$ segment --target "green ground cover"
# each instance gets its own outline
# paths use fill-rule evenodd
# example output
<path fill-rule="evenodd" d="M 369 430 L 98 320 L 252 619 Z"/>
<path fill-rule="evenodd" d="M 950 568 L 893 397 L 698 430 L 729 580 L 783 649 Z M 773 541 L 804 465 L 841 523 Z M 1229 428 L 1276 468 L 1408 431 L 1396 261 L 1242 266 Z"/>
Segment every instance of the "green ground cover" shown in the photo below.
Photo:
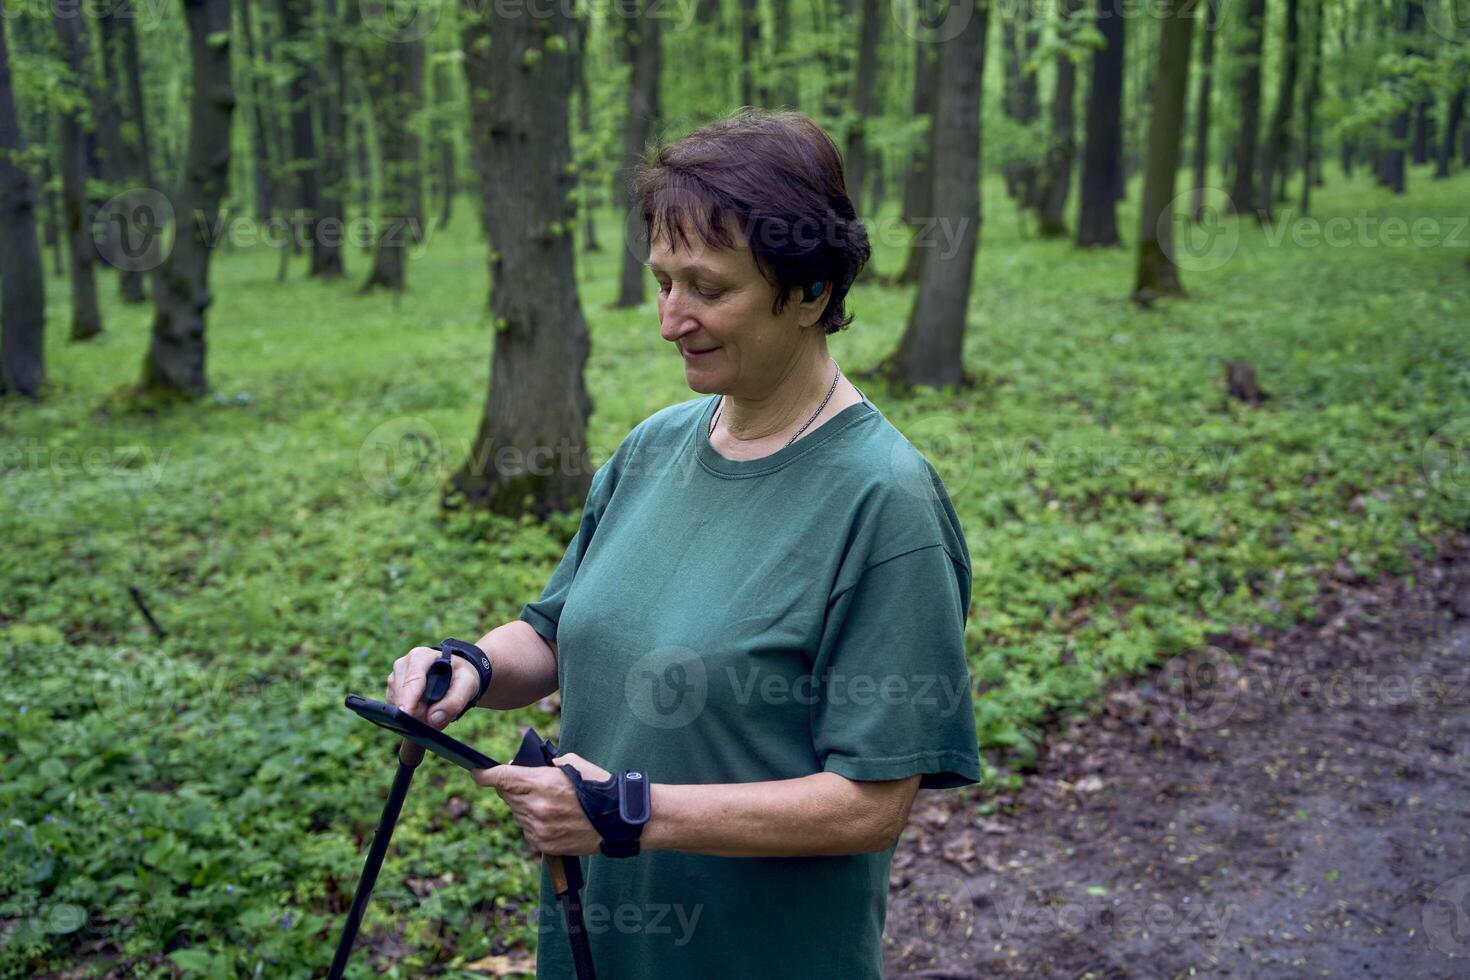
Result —
<path fill-rule="evenodd" d="M 119 392 L 139 375 L 149 312 L 116 303 L 114 277 L 102 278 L 108 332 L 86 346 L 66 343 L 66 283 L 51 281 L 50 388 L 41 405 L 0 405 L 0 650 L 5 669 L 0 732 L 0 976 L 87 963 L 136 975 L 305 976 L 328 960 L 391 774 L 390 743 L 340 706 L 344 692 L 378 695 L 392 661 L 414 643 L 472 635 L 512 618 L 541 589 L 577 523 L 575 513 L 545 523 L 439 512 L 434 483 L 465 454 L 485 396 L 493 331 L 485 311 L 485 255 L 468 202 L 413 262 L 403 300 L 354 292 L 366 258 L 349 254 L 355 280 L 337 284 L 275 280 L 276 254 L 246 247 L 216 257 L 209 328 L 210 400 L 154 415 L 133 412 Z M 998 186 L 990 186 L 965 353 L 974 389 L 904 394 L 858 379 L 865 393 L 940 469 L 967 533 L 975 574 L 968 638 L 982 746 L 997 760 L 991 783 L 1012 783 L 1048 716 L 1083 709 L 1108 676 L 1142 670 L 1233 622 L 1287 622 L 1305 612 L 1321 575 L 1391 573 L 1449 529 L 1470 527 L 1470 337 L 1470 234 L 1461 224 L 1470 178 L 1436 182 L 1416 170 L 1403 200 L 1359 180 L 1336 180 L 1315 195 L 1326 241 L 1299 223 L 1268 232 L 1227 220 L 1204 266 L 1238 246 L 1217 269 L 1185 269 L 1191 300 L 1142 311 L 1127 303 L 1134 255 L 1024 238 Z M 364 932 L 394 937 L 402 955 L 392 975 L 411 976 L 535 941 L 527 919 L 506 914 L 538 881 L 503 805 L 457 770 L 430 763 L 410 796 Z M 578 263 L 594 347 L 586 378 L 596 405 L 589 435 L 602 460 L 637 421 L 692 393 L 652 308 L 612 311 L 620 223 L 609 213 L 601 226 L 606 251 Z M 855 290 L 856 325 L 831 344 L 849 375 L 875 363 L 899 338 L 913 292 L 870 283 Z M 426 474 L 392 485 L 362 471 L 363 445 L 408 428 L 434 435 Z M 521 723 L 554 734 L 556 717 L 531 709 L 470 716 L 455 731 L 495 755 L 509 754 Z M 1257 409 L 1223 396 L 1222 362 L 1244 356 L 1273 397 Z M 891 229 L 875 237 L 877 268 L 896 271 L 903 252 Z M 137 586 L 169 635 L 157 641 L 128 596 Z"/>

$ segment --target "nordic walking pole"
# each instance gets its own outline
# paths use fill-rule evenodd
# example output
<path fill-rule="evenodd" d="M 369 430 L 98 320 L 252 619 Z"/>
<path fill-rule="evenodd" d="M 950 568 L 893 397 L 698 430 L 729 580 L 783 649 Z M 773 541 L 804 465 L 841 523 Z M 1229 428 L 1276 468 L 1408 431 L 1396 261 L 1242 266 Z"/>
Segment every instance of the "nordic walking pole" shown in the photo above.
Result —
<path fill-rule="evenodd" d="M 580 892 L 584 884 L 580 861 L 577 857 L 543 854 L 554 893 L 562 909 L 577 980 L 595 980 L 589 937 L 584 922 Z M 542 738 L 532 729 L 528 728 L 523 737 L 521 746 L 512 761 L 513 765 L 534 766 L 554 766 L 555 748 L 550 741 Z"/>
<path fill-rule="evenodd" d="M 341 980 L 377 877 L 380 870 L 415 769 L 423 761 L 425 750 L 405 737 L 400 743 L 397 754 L 398 766 L 390 792 L 372 841 L 344 928 L 327 976 L 329 980 Z M 447 654 L 429 668 L 423 700 L 429 703 L 437 702 L 447 693 L 452 667 Z"/>

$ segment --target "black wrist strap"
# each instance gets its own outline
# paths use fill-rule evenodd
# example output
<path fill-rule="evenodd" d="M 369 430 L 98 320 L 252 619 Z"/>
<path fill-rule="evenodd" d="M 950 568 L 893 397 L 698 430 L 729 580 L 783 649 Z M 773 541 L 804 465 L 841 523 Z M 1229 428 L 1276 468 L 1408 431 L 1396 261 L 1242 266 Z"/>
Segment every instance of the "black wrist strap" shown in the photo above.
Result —
<path fill-rule="evenodd" d="M 473 665 L 479 677 L 479 687 L 477 693 L 454 720 L 461 718 L 472 708 L 477 705 L 489 687 L 493 676 L 493 668 L 487 654 L 476 645 L 460 640 L 450 638 L 441 642 L 437 648 L 444 656 L 440 659 L 446 659 L 451 655 L 461 657 Z"/>
<path fill-rule="evenodd" d="M 603 838 L 600 849 L 604 855 L 615 857 L 636 856 L 639 852 L 639 842 L 643 826 L 648 818 L 645 798 L 642 805 L 634 804 L 633 811 L 626 815 L 632 822 L 624 817 L 622 802 L 627 793 L 621 786 L 627 779 L 627 771 L 612 775 L 601 781 L 586 780 L 573 766 L 563 764 L 558 766 L 568 777 L 575 787 L 578 799 L 591 824 Z M 635 784 L 641 791 L 646 785 L 646 774 L 639 772 Z"/>

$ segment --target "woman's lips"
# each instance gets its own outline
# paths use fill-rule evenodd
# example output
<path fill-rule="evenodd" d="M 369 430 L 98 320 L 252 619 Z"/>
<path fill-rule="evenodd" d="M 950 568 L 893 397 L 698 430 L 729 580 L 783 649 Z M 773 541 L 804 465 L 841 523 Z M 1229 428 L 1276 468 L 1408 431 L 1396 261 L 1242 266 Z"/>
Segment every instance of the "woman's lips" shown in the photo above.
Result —
<path fill-rule="evenodd" d="M 683 353 L 686 358 L 694 359 L 705 356 L 720 349 L 719 347 L 698 351 L 687 349 L 683 349 Z"/>

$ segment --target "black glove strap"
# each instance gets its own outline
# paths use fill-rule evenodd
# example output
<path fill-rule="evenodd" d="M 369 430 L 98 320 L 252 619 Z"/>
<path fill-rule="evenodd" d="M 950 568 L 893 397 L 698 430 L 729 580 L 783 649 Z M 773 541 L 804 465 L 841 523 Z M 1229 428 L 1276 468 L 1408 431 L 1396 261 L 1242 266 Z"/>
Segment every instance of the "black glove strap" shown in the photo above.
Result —
<path fill-rule="evenodd" d="M 648 818 L 646 806 L 633 805 L 629 815 L 635 822 L 626 821 L 620 810 L 629 808 L 626 804 L 620 808 L 620 799 L 628 794 L 619 785 L 627 780 L 627 772 L 613 775 L 602 781 L 585 780 L 573 766 L 563 764 L 558 766 L 568 777 L 575 787 L 579 801 L 590 822 L 602 837 L 600 849 L 604 855 L 612 857 L 629 857 L 639 854 L 639 841 L 644 824 Z M 646 785 L 646 774 L 640 773 L 637 779 Z"/>
<path fill-rule="evenodd" d="M 488 689 L 493 678 L 493 669 L 487 654 L 476 645 L 457 639 L 446 639 L 436 648 L 444 655 L 440 660 L 446 660 L 449 655 L 458 656 L 466 660 L 474 666 L 479 678 L 479 688 L 477 693 L 455 719 L 456 721 L 476 705 Z"/>

